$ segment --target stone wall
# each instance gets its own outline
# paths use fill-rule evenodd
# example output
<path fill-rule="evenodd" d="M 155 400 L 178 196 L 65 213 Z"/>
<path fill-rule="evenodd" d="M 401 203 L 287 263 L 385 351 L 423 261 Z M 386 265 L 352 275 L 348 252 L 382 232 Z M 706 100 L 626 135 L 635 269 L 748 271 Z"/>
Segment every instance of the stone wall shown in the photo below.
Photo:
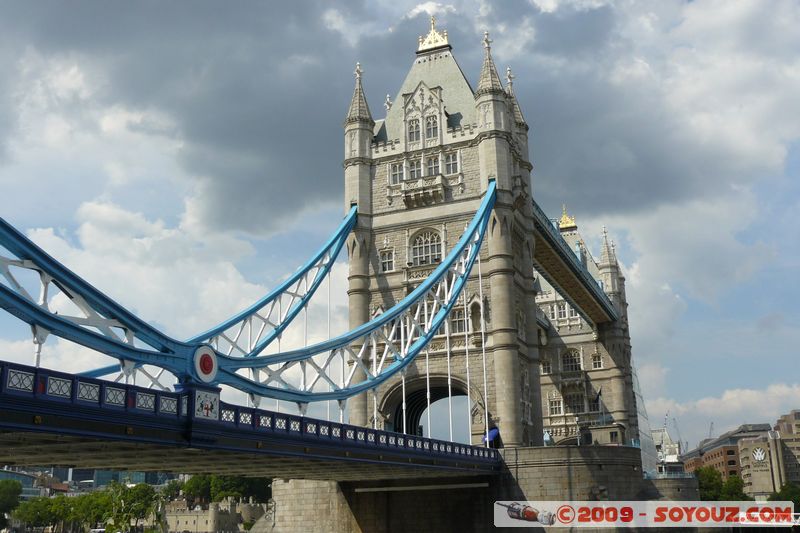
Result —
<path fill-rule="evenodd" d="M 337 532 L 380 533 L 396 531 L 461 532 L 493 530 L 493 502 L 499 500 L 604 500 L 697 499 L 697 488 L 693 479 L 670 479 L 646 480 L 642 478 L 640 452 L 637 448 L 602 446 L 550 447 L 510 448 L 501 451 L 504 461 L 504 470 L 499 476 L 449 479 L 437 478 L 415 480 L 342 483 L 320 481 L 274 480 L 273 491 L 276 507 L 274 532 L 298 532 L 321 533 Z"/>

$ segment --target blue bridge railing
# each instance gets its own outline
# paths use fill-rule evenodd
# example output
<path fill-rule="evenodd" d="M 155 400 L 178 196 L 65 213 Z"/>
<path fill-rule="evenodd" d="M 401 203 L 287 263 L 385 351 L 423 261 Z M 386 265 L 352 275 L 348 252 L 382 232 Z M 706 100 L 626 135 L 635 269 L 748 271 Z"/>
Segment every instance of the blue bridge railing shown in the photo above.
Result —
<path fill-rule="evenodd" d="M 193 418 L 190 405 L 189 393 L 160 391 L 137 386 L 73 375 L 56 371 L 0 361 L 0 405 L 6 404 L 2 397 L 23 397 L 50 402 L 69 404 L 82 408 L 93 408 L 103 411 L 149 417 L 154 421 L 173 421 L 177 424 L 193 419 L 194 423 L 210 424 L 221 430 L 227 429 L 279 436 L 288 439 L 314 440 L 323 443 L 390 451 L 479 462 L 494 463 L 500 460 L 497 450 L 488 448 L 380 430 L 220 402 L 218 419 Z"/>

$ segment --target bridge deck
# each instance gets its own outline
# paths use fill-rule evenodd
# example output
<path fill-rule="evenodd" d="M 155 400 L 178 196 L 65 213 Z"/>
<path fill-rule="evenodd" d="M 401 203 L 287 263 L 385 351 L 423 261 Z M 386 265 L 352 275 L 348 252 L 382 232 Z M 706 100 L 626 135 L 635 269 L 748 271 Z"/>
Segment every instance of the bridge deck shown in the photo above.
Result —
<path fill-rule="evenodd" d="M 195 473 L 208 473 L 300 479 L 350 480 L 472 476 L 499 473 L 500 458 L 495 450 L 388 432 L 222 403 L 220 420 L 204 420 L 191 415 L 185 393 L 163 392 L 7 363 L 0 363 L 0 464 L 57 465 L 88 468 Z"/>

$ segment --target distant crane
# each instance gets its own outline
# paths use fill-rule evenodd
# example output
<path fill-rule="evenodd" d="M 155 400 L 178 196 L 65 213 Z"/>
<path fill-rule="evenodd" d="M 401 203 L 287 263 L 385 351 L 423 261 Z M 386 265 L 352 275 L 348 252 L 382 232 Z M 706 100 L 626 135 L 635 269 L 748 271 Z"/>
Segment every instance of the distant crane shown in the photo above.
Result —
<path fill-rule="evenodd" d="M 678 439 L 679 451 L 679 455 L 686 452 L 688 448 L 688 442 L 684 443 L 682 439 L 676 418 L 673 417 L 672 420 L 675 427 L 676 432 Z"/>

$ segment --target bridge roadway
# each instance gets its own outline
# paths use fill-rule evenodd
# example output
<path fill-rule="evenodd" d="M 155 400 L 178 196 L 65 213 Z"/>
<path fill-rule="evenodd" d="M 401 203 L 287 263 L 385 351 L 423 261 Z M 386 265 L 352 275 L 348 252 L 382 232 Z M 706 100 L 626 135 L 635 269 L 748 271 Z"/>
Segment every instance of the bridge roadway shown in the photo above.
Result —
<path fill-rule="evenodd" d="M 496 450 L 388 432 L 218 402 L 216 417 L 209 419 L 195 413 L 196 389 L 168 392 L 81 377 L 45 369 L 0 361 L 0 464 L 19 465 L 53 465 L 83 468 L 217 474 L 345 481 L 384 480 L 407 478 L 457 478 L 499 474 L 501 460 Z"/>

